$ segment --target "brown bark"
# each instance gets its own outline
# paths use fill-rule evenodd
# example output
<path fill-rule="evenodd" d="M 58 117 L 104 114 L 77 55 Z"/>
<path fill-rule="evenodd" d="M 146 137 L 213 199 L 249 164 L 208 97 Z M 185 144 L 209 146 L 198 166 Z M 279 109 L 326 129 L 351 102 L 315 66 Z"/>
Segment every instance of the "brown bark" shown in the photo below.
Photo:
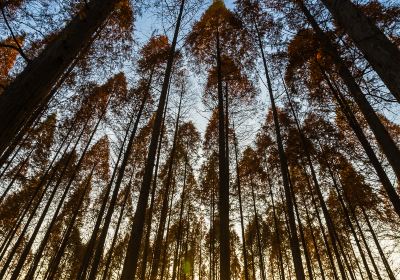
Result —
<path fill-rule="evenodd" d="M 295 269 L 296 277 L 297 280 L 305 280 L 304 268 L 302 263 L 300 246 L 298 238 L 294 211 L 293 206 L 292 196 L 292 192 L 291 187 L 289 181 L 289 173 L 287 160 L 284 149 L 281 134 L 280 127 L 277 110 L 275 103 L 269 72 L 261 38 L 257 28 L 257 34 L 259 49 L 261 53 L 265 74 L 266 76 L 268 89 L 273 115 L 275 130 L 277 141 L 281 172 L 284 188 L 287 212 L 288 212 L 288 216 L 290 232 L 290 244 L 292 253 L 292 257 Z"/>
<path fill-rule="evenodd" d="M 311 25 L 321 45 L 331 58 L 336 67 L 338 73 L 347 87 L 354 100 L 357 104 L 365 119 L 369 125 L 374 135 L 382 150 L 392 167 L 398 179 L 400 180 L 400 151 L 396 144 L 368 101 L 343 60 L 340 56 L 337 49 L 333 45 L 330 39 L 323 31 L 302 1 L 296 1 L 302 11 Z"/>
<path fill-rule="evenodd" d="M 171 76 L 177 42 L 184 8 L 185 0 L 181 0 L 179 13 L 169 55 L 162 88 L 153 128 L 149 150 L 145 167 L 144 174 L 136 210 L 134 217 L 126 255 L 121 276 L 121 280 L 129 280 L 134 277 L 135 277 L 142 238 L 148 200 L 150 192 L 154 165 L 162 122 L 162 117 L 164 110 L 166 98 L 169 86 L 170 76 Z"/>
<path fill-rule="evenodd" d="M 349 0 L 320 0 L 328 8 L 336 22 L 341 26 L 350 37 L 361 52 L 386 85 L 399 103 L 400 101 L 400 52 L 397 46 L 387 38 L 387 37 L 356 5 Z"/>
<path fill-rule="evenodd" d="M 175 130 L 173 140 L 173 144 L 168 162 L 168 169 L 167 176 L 164 189 L 162 193 L 164 194 L 163 197 L 161 213 L 160 220 L 158 228 L 157 235 L 154 246 L 153 263 L 150 275 L 150 279 L 156 279 L 158 272 L 160 259 L 162 248 L 162 244 L 167 216 L 168 215 L 170 188 L 173 183 L 173 168 L 175 163 L 177 142 L 179 126 L 181 114 L 181 109 L 183 93 L 183 89 L 182 88 L 179 104 L 176 122 L 175 123 Z"/>
<path fill-rule="evenodd" d="M 91 38 L 113 10 L 114 7 L 118 0 L 94 0 L 83 7 L 83 10 L 78 13 L 57 37 L 58 38 L 47 46 L 38 57 L 31 61 L 21 74 L 8 86 L 0 97 L 0 154 L 2 154 L 6 147 L 23 127 L 32 114 L 41 106 L 46 106 L 41 102 L 48 98 L 49 93 L 55 94 L 51 89 L 57 82 L 82 49 L 89 43 Z"/>
<path fill-rule="evenodd" d="M 241 228 L 242 240 L 242 250 L 244 265 L 243 270 L 244 268 L 244 272 L 245 280 L 249 280 L 248 263 L 247 249 L 246 246 L 245 231 L 243 213 L 242 197 L 241 188 L 241 182 L 239 166 L 238 161 L 238 152 L 239 154 L 234 124 L 233 125 L 233 139 L 234 143 L 235 159 L 236 171 L 236 175 L 238 194 L 239 205 L 240 219 Z"/>
<path fill-rule="evenodd" d="M 222 82 L 223 81 L 222 72 L 221 50 L 219 33 L 217 25 L 216 42 L 216 47 L 217 55 L 216 59 L 217 67 L 217 75 L 218 85 L 217 89 L 218 93 L 218 144 L 219 150 L 218 154 L 219 180 L 219 198 L 218 202 L 219 220 L 220 261 L 220 280 L 230 280 L 230 240 L 229 217 L 229 165 L 226 152 L 227 151 L 226 142 L 226 132 L 224 108 L 224 102 Z"/>

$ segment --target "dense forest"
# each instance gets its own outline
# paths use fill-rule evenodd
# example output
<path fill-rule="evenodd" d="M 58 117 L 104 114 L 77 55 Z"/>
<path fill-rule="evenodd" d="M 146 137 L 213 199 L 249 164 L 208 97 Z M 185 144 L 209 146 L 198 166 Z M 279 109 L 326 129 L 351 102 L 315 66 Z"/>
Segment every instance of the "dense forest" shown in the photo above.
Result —
<path fill-rule="evenodd" d="M 400 280 L 400 3 L 396 1 L 358 0 L 208 0 L 0 0 L 0 279 L 23 280 L 59 279 L 244 280 L 320 279 L 325 280 Z"/>

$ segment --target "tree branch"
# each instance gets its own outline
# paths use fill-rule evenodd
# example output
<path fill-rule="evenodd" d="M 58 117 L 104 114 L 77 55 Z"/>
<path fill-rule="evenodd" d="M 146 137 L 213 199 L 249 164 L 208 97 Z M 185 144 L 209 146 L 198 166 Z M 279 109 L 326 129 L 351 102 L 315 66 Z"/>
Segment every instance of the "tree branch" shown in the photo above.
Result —
<path fill-rule="evenodd" d="M 8 21 L 4 11 L 4 7 L 1 7 L 1 12 L 7 27 L 9 30 L 15 43 L 16 43 L 16 48 L 15 48 L 24 59 L 29 63 L 30 61 L 30 59 L 26 56 L 19 43 L 18 42 L 17 38 L 16 38 L 14 33 Z"/>

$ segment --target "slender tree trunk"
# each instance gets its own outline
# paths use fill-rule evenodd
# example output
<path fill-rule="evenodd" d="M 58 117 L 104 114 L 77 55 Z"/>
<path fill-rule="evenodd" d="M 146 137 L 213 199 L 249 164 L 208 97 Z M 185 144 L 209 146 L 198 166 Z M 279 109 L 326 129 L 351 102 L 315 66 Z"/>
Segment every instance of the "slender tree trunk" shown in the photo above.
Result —
<path fill-rule="evenodd" d="M 168 169 L 167 176 L 163 193 L 163 199 L 160 220 L 157 235 L 154 246 L 153 262 L 152 271 L 151 269 L 150 279 L 156 279 L 158 273 L 160 258 L 162 250 L 162 243 L 164 234 L 166 219 L 167 219 L 169 202 L 168 199 L 169 197 L 171 184 L 173 184 L 173 168 L 175 164 L 176 150 L 180 119 L 181 111 L 181 107 L 183 94 L 183 90 L 182 90 L 179 104 L 177 117 L 175 125 L 175 130 L 174 134 L 173 143 L 168 164 Z"/>
<path fill-rule="evenodd" d="M 44 249 L 48 241 L 53 227 L 56 221 L 57 216 L 61 209 L 65 199 L 74 180 L 79 171 L 91 142 L 107 110 L 110 98 L 107 103 L 106 107 L 104 111 L 98 119 L 94 128 L 83 150 L 78 162 L 75 166 L 72 174 L 68 182 L 58 203 L 58 205 L 54 213 L 49 226 L 48 227 L 40 245 L 37 251 L 34 259 L 32 263 L 33 267 L 36 267 L 38 264 L 42 255 Z M 17 280 L 32 246 L 32 245 L 38 234 L 44 220 L 46 216 L 53 199 L 60 186 L 62 181 L 62 177 L 60 176 L 46 205 L 42 213 L 28 242 L 25 246 L 23 251 L 11 276 L 11 280 Z"/>
<path fill-rule="evenodd" d="M 219 198 L 218 202 L 219 218 L 220 264 L 220 280 L 230 280 L 230 240 L 229 217 L 229 165 L 226 153 L 227 149 L 226 145 L 225 122 L 223 89 L 222 80 L 223 82 L 222 72 L 221 49 L 219 31 L 219 26 L 217 26 L 216 39 L 216 50 L 217 54 L 216 58 L 217 70 L 217 77 L 218 85 L 217 89 L 218 93 L 218 143 L 219 151 L 218 155 L 219 171 Z"/>
<path fill-rule="evenodd" d="M 360 207 L 363 213 L 363 214 L 373 238 L 376 246 L 381 257 L 385 267 L 390 280 L 395 280 L 395 277 L 393 272 L 384 253 L 377 237 L 371 224 L 368 216 L 366 212 L 364 207 L 361 205 Z"/>
<path fill-rule="evenodd" d="M 133 172 L 132 174 L 124 195 L 123 202 L 118 219 L 114 235 L 112 242 L 110 246 L 109 252 L 106 260 L 105 267 L 102 278 L 102 280 L 104 280 L 108 279 L 108 276 L 110 268 L 112 258 L 115 245 L 117 241 L 119 231 L 127 201 L 129 197 L 130 190 L 133 177 Z"/>
<path fill-rule="evenodd" d="M 398 179 L 400 180 L 400 151 L 391 137 L 389 133 L 362 92 L 362 91 L 336 49 L 331 42 L 330 39 L 322 30 L 302 1 L 296 1 L 314 30 L 323 48 L 325 49 L 332 59 L 336 67 L 339 74 L 343 80 L 352 96 L 366 120 L 375 136 L 376 139 L 392 167 Z"/>
<path fill-rule="evenodd" d="M 29 151 L 29 152 L 26 156 L 26 158 L 18 165 L 20 165 L 13 175 L 11 180 L 8 184 L 6 188 L 0 198 L 0 206 L 7 195 L 8 193 L 11 189 L 21 172 L 24 167 L 26 167 L 26 165 L 28 162 L 34 150 L 34 148 Z"/>
<path fill-rule="evenodd" d="M 375 23 L 364 14 L 361 9 L 349 0 L 320 0 L 328 8 L 336 22 L 341 26 L 350 37 L 361 52 L 386 85 L 399 103 L 400 101 L 400 52 L 397 46 L 387 38 L 387 37 L 375 24 Z"/>
<path fill-rule="evenodd" d="M 53 86 L 62 75 L 77 56 L 82 49 L 89 43 L 91 38 L 96 31 L 112 12 L 118 0 L 94 0 L 83 7 L 83 10 L 79 12 L 58 36 L 58 38 L 47 46 L 38 57 L 31 61 L 21 74 L 9 85 L 0 97 L 0 154 L 2 154 L 7 146 L 33 113 L 49 95 Z"/>
<path fill-rule="evenodd" d="M 153 75 L 153 71 L 152 71 L 148 80 L 147 88 L 145 93 L 141 101 L 141 103 L 135 123 L 129 139 L 125 153 L 120 167 L 118 171 L 118 175 L 116 181 L 113 193 L 105 219 L 103 226 L 96 248 L 93 260 L 92 265 L 88 279 L 93 280 L 96 278 L 98 267 L 100 263 L 103 252 L 106 239 L 111 220 L 118 197 L 119 192 L 132 151 L 133 147 L 133 144 L 143 111 L 145 107 L 146 102 L 150 95 L 150 89 Z"/>
<path fill-rule="evenodd" d="M 174 255 L 173 267 L 172 280 L 175 280 L 176 276 L 176 265 L 178 261 L 178 254 L 182 237 L 182 220 L 184 209 L 184 205 L 186 197 L 186 186 L 187 166 L 187 157 L 188 149 L 186 149 L 185 160 L 184 168 L 183 187 L 181 196 L 181 200 L 179 217 L 178 230 L 176 236 L 176 247 Z"/>
<path fill-rule="evenodd" d="M 372 274 L 369 268 L 369 266 L 367 262 L 359 240 L 356 233 L 355 229 L 351 221 L 349 212 L 341 196 L 340 191 L 335 178 L 332 170 L 330 166 L 326 160 L 326 163 L 328 167 L 329 173 L 332 179 L 333 183 L 334 186 L 338 196 L 338 198 L 342 208 L 346 222 L 349 227 L 351 231 L 360 255 L 368 276 L 368 279 L 372 280 L 373 278 Z"/>
<path fill-rule="evenodd" d="M 154 165 L 162 122 L 162 117 L 165 105 L 166 98 L 169 86 L 169 82 L 172 71 L 175 53 L 175 51 L 179 33 L 185 0 L 181 0 L 180 9 L 177 21 L 169 55 L 161 93 L 154 123 L 148 155 L 138 201 L 137 208 L 135 213 L 126 255 L 121 276 L 121 280 L 129 280 L 135 276 L 136 272 L 140 248 L 145 220 L 146 210 L 150 191 Z"/>
<path fill-rule="evenodd" d="M 296 274 L 296 280 L 305 280 L 304 270 L 301 258 L 301 253 L 300 246 L 297 234 L 297 231 L 293 206 L 292 196 L 291 191 L 292 193 L 291 187 L 289 183 L 289 177 L 287 160 L 284 149 L 281 136 L 280 127 L 277 110 L 274 99 L 270 77 L 266 59 L 264 52 L 263 45 L 260 34 L 257 29 L 257 36 L 259 45 L 259 49 L 261 53 L 265 73 L 267 81 L 269 95 L 272 108 L 275 130 L 277 141 L 280 163 L 285 195 L 286 205 L 287 210 L 288 214 L 290 231 L 291 234 L 290 241 L 292 256 Z"/>
<path fill-rule="evenodd" d="M 302 244 L 303 244 L 304 255 L 306 260 L 307 270 L 309 275 L 308 275 L 310 280 L 313 280 L 313 273 L 312 268 L 310 254 L 307 245 L 302 224 L 300 218 L 299 210 L 298 207 L 295 195 L 293 191 L 293 202 L 296 214 L 296 216 L 299 226 L 299 230 Z"/>
<path fill-rule="evenodd" d="M 269 175 L 268 164 L 267 166 L 267 170 L 266 170 L 268 186 L 269 188 L 269 193 L 271 200 L 272 207 L 274 220 L 275 234 L 277 239 L 278 247 L 279 267 L 280 269 L 281 279 L 284 280 L 285 278 L 284 264 L 283 259 L 281 245 L 281 237 L 279 228 L 279 224 L 275 206 L 274 197 L 274 195 L 272 189 L 272 184 L 271 179 Z"/>
<path fill-rule="evenodd" d="M 161 131 L 160 140 L 159 138 L 157 157 L 155 167 L 154 175 L 152 185 L 150 204 L 150 206 L 148 210 L 148 214 L 146 226 L 146 233 L 143 251 L 141 271 L 141 279 L 146 279 L 147 262 L 150 244 L 151 225 L 153 217 L 153 212 L 155 196 L 157 186 L 157 182 L 159 165 L 161 149 L 161 145 L 164 137 L 165 128 L 164 130 L 167 109 L 169 96 L 168 92 L 166 101 L 166 105 L 163 116 L 163 121 Z"/>
<path fill-rule="evenodd" d="M 302 131 L 300 124 L 298 120 L 297 115 L 293 107 L 290 96 L 284 83 L 283 83 L 286 94 L 289 102 L 290 108 L 294 117 L 297 129 L 300 136 L 301 144 L 302 147 L 306 156 L 307 162 L 311 172 L 311 175 L 317 195 L 318 199 L 319 199 L 324 216 L 328 229 L 329 234 L 331 238 L 332 244 L 333 249 L 338 263 L 339 269 L 341 273 L 342 279 L 345 279 L 345 271 L 342 263 L 340 259 L 340 255 L 338 251 L 337 245 L 338 241 L 336 237 L 336 232 L 335 227 L 327 207 L 322 194 L 320 186 L 316 174 L 309 150 L 306 143 L 306 137 Z"/>
<path fill-rule="evenodd" d="M 83 204 L 85 196 L 89 190 L 89 186 L 91 182 L 92 176 L 95 167 L 94 165 L 91 172 L 88 177 L 88 181 L 82 194 L 77 205 L 73 215 L 62 238 L 61 244 L 56 253 L 53 257 L 49 263 L 49 265 L 44 277 L 44 279 L 54 279 L 55 273 L 57 272 L 58 266 L 60 262 L 68 243 L 69 237 L 71 233 L 74 228 L 76 220 L 81 211 L 81 207 Z M 34 279 L 34 275 L 36 267 L 32 264 L 30 270 L 24 280 L 30 280 Z"/>
<path fill-rule="evenodd" d="M 167 253 L 168 251 L 168 243 L 170 232 L 170 226 L 172 214 L 172 207 L 173 199 L 175 191 L 175 184 L 173 184 L 173 188 L 172 188 L 170 200 L 170 204 L 168 208 L 169 209 L 168 214 L 168 218 L 166 234 L 164 245 L 163 247 L 161 244 L 163 250 L 162 261 L 163 259 L 161 270 L 161 275 L 160 279 L 163 280 L 164 278 L 165 268 L 168 261 L 168 257 L 169 257 Z M 168 272 L 169 270 L 169 265 L 168 267 Z"/>
<path fill-rule="evenodd" d="M 251 186 L 251 192 L 254 215 L 255 215 L 256 236 L 260 265 L 260 272 L 262 280 L 266 280 L 265 272 L 265 268 L 262 251 L 261 236 L 259 227 L 258 212 L 256 206 L 256 201 L 255 197 L 254 186 L 252 181 L 252 179 L 250 184 Z"/>
<path fill-rule="evenodd" d="M 9 232 L 3 242 L 0 248 L 0 259 L 3 259 L 6 249 L 11 241 L 13 236 L 15 235 L 19 227 L 29 210 L 36 197 L 40 192 L 43 186 L 46 185 L 44 192 L 46 191 L 49 186 L 49 181 L 50 183 L 55 175 L 56 170 L 51 171 L 61 151 L 69 137 L 74 127 L 75 123 L 74 121 L 72 126 L 70 126 L 67 132 L 65 137 L 63 138 L 61 143 L 56 151 L 52 160 L 44 173 L 41 177 L 36 187 L 34 192 L 28 202 L 24 204 L 23 209 L 17 220 L 15 224 Z M 69 147 L 72 142 L 69 142 L 65 148 L 63 154 L 65 155 Z M 39 202 L 40 204 L 41 199 L 40 197 Z"/>
<path fill-rule="evenodd" d="M 303 164 L 304 172 L 307 177 L 307 186 L 310 193 L 312 203 L 314 207 L 322 236 L 324 241 L 328 256 L 331 266 L 334 277 L 335 280 L 339 280 L 333 257 L 329 244 L 327 236 L 318 210 L 319 208 L 313 193 L 311 184 L 309 180 L 308 175 L 305 169 L 304 165 Z"/>
<path fill-rule="evenodd" d="M 242 250 L 244 266 L 243 268 L 244 270 L 245 280 L 249 280 L 248 265 L 248 260 L 246 244 L 245 231 L 243 213 L 242 195 L 241 190 L 241 182 L 239 166 L 238 161 L 238 146 L 235 129 L 234 122 L 233 124 L 233 138 L 234 144 L 235 158 L 236 172 L 236 176 L 238 192 L 239 205 L 240 217 L 241 230 L 242 240 Z"/>
<path fill-rule="evenodd" d="M 310 216 L 303 193 L 301 192 L 300 192 L 303 204 L 305 209 L 306 215 L 307 224 L 309 228 L 311 235 L 316 256 L 319 268 L 321 275 L 322 280 L 324 280 L 326 279 L 324 269 L 322 264 L 321 257 L 319 250 L 319 247 L 314 233 Z"/>
<path fill-rule="evenodd" d="M 56 174 L 56 170 L 54 170 L 47 183 L 39 199 L 33 209 L 27 220 L 25 221 L 25 225 L 23 229 L 19 234 L 19 236 L 10 253 L 4 264 L 3 268 L 0 272 L 0 278 L 3 278 L 12 260 L 17 252 L 18 248 L 24 239 L 24 236 L 28 229 L 30 223 L 34 217 L 37 210 L 38 210 L 39 206 L 52 182 L 52 180 Z M 68 157 L 59 176 L 58 181 L 54 187 L 46 204 L 43 213 L 48 212 L 46 210 L 49 206 L 49 202 L 51 202 L 65 173 L 72 159 L 73 152 L 71 152 Z M 86 123 L 79 136 L 72 150 L 75 151 L 78 144 L 85 130 L 87 123 Z M 40 183 L 34 195 L 31 200 L 33 200 L 37 192 L 41 189 L 42 183 Z M 44 215 L 41 215 L 41 220 L 43 220 Z M 29 209 L 29 203 L 26 207 Z M 29 244 L 26 246 L 30 246 Z"/>
<path fill-rule="evenodd" d="M 373 149 L 370 143 L 364 133 L 358 121 L 354 115 L 342 93 L 336 88 L 334 86 L 329 78 L 326 73 L 320 65 L 320 70 L 326 81 L 332 93 L 339 105 L 346 118 L 349 125 L 352 129 L 356 135 L 375 170 L 393 206 L 396 212 L 400 217 L 400 198 L 382 166 Z"/>
<path fill-rule="evenodd" d="M 77 279 L 81 279 L 86 277 L 87 269 L 89 268 L 90 262 L 95 245 L 95 244 L 101 224 L 102 220 L 107 204 L 110 192 L 115 178 L 117 174 L 119 164 L 122 158 L 125 145 L 128 139 L 130 128 L 134 120 L 135 113 L 132 113 L 122 144 L 118 154 L 117 160 L 112 174 L 109 182 L 107 185 L 104 196 L 102 200 L 98 215 L 97 216 L 95 225 L 92 231 L 91 236 L 87 245 L 85 251 L 82 262 L 81 262 L 79 271 L 77 275 Z"/>

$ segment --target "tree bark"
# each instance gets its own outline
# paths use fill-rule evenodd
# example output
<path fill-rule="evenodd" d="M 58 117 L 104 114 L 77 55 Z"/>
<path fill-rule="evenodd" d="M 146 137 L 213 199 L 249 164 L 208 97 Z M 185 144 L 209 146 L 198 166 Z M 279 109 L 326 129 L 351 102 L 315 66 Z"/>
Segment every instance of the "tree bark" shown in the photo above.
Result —
<path fill-rule="evenodd" d="M 121 276 L 121 280 L 129 280 L 135 277 L 142 238 L 148 200 L 150 192 L 155 159 L 162 122 L 162 117 L 165 105 L 166 98 L 169 86 L 169 82 L 172 70 L 177 42 L 184 8 L 185 0 L 181 0 L 180 9 L 170 50 L 162 88 L 154 124 L 143 178 L 136 210 L 134 217 L 125 259 Z"/>
<path fill-rule="evenodd" d="M 278 150 L 279 155 L 281 172 L 284 188 L 287 212 L 288 212 L 289 226 L 291 235 L 290 236 L 290 241 L 292 256 L 296 274 L 296 280 L 305 280 L 304 268 L 302 263 L 300 246 L 298 238 L 294 211 L 293 206 L 292 196 L 292 192 L 291 187 L 289 183 L 289 175 L 287 159 L 285 153 L 283 145 L 282 140 L 278 115 L 273 94 L 271 81 L 262 43 L 261 37 L 257 28 L 257 36 L 259 45 L 259 49 L 261 53 L 264 69 L 267 81 L 268 91 L 272 109 L 276 136 L 277 140 Z"/>
<path fill-rule="evenodd" d="M 166 106 L 164 111 L 163 120 L 161 131 L 160 140 L 159 138 L 157 157 L 155 167 L 154 175 L 152 185 L 151 195 L 150 202 L 150 206 L 148 210 L 148 213 L 146 225 L 146 233 L 143 251 L 141 271 L 141 279 L 146 279 L 147 262 L 150 244 L 151 225 L 153 217 L 153 212 L 155 196 L 157 186 L 157 182 L 159 165 L 161 149 L 161 145 L 164 137 L 165 128 L 165 121 L 169 96 L 168 92 L 166 102 Z"/>
<path fill-rule="evenodd" d="M 397 46 L 387 38 L 387 37 L 358 7 L 349 0 L 321 0 L 331 13 L 336 22 L 341 26 L 350 37 L 354 43 L 363 54 L 372 67 L 377 73 L 399 103 L 400 101 L 400 52 Z"/>
<path fill-rule="evenodd" d="M 337 49 L 333 45 L 329 38 L 323 31 L 302 1 L 296 1 L 312 27 L 322 46 L 332 59 L 340 76 L 344 82 L 353 98 L 364 116 L 382 150 L 392 167 L 399 181 L 400 179 L 400 151 L 396 144 L 368 101 L 343 60 L 340 56 Z"/>
<path fill-rule="evenodd" d="M 382 166 L 373 149 L 370 143 L 364 133 L 359 123 L 346 101 L 342 93 L 334 86 L 329 78 L 326 73 L 320 65 L 321 73 L 324 77 L 330 89 L 332 94 L 338 103 L 347 120 L 348 123 L 356 135 L 358 139 L 376 172 L 396 212 L 400 217 L 400 198 Z"/>
<path fill-rule="evenodd" d="M 163 193 L 163 199 L 160 220 L 156 238 L 154 246 L 153 263 L 150 275 L 150 279 L 156 279 L 158 274 L 159 265 L 162 248 L 162 244 L 167 216 L 168 214 L 170 189 L 172 182 L 173 173 L 173 169 L 175 162 L 176 154 L 176 150 L 180 119 L 181 115 L 181 109 L 183 93 L 183 89 L 182 88 L 179 104 L 176 122 L 175 123 L 175 130 L 173 140 L 173 144 L 168 162 L 168 169 L 167 176 Z"/>
<path fill-rule="evenodd" d="M 245 280 L 249 280 L 248 265 L 248 260 L 246 244 L 245 231 L 243 213 L 242 195 L 241 190 L 241 182 L 239 166 L 238 161 L 238 145 L 236 137 L 235 127 L 233 122 L 233 136 L 235 155 L 236 172 L 236 176 L 238 192 L 239 207 L 240 215 L 241 232 L 242 236 L 242 251 L 244 263 L 244 270 Z"/>
<path fill-rule="evenodd" d="M 219 198 L 218 202 L 219 218 L 220 264 L 220 280 L 230 280 L 230 240 L 229 217 L 229 165 L 226 153 L 227 149 L 226 144 L 225 120 L 224 107 L 223 87 L 222 83 L 223 79 L 222 74 L 221 47 L 220 45 L 219 26 L 217 26 L 216 39 L 216 50 L 217 54 L 216 58 L 218 87 L 217 86 L 218 100 L 218 144 L 219 150 L 218 154 L 219 172 Z"/>
<path fill-rule="evenodd" d="M 41 102 L 47 98 L 52 88 L 60 78 L 79 53 L 88 43 L 97 30 L 112 12 L 115 5 L 120 0 L 93 0 L 84 7 L 71 21 L 57 37 L 58 38 L 47 46 L 38 57 L 31 61 L 21 74 L 8 86 L 0 97 L 0 154 L 2 154 L 7 146 L 22 128 L 32 114 L 37 110 L 39 106 L 46 106 Z"/>

